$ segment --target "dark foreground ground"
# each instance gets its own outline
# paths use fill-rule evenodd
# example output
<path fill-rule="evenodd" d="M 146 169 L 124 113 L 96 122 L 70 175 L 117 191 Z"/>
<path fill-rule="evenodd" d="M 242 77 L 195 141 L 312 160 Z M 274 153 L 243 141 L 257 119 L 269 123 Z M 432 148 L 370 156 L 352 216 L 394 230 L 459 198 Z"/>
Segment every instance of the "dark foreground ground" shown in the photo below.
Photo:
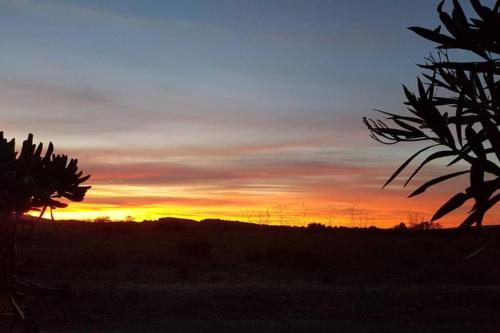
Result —
<path fill-rule="evenodd" d="M 53 295 L 39 296 L 32 300 L 30 312 L 36 314 L 42 332 L 60 333 L 85 332 L 296 332 L 500 332 L 500 245 L 496 243 L 472 259 L 463 259 L 483 241 L 470 234 L 446 244 L 447 231 L 424 233 L 399 232 L 376 230 L 338 230 L 316 231 L 294 228 L 276 228 L 214 223 L 210 224 L 170 223 L 119 224 L 61 223 L 57 231 L 50 225 L 38 225 L 31 240 L 19 245 L 22 258 L 34 258 L 36 271 L 29 279 L 49 285 L 70 285 L 73 296 L 65 297 Z"/>

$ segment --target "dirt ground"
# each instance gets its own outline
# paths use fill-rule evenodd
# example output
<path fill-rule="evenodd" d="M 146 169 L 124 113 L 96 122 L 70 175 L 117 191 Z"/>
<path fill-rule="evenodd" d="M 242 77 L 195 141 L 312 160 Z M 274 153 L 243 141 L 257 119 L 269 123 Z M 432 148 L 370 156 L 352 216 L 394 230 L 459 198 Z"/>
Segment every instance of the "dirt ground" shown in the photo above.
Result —
<path fill-rule="evenodd" d="M 450 243 L 448 232 L 419 233 L 372 230 L 347 230 L 339 229 L 316 231 L 294 228 L 276 228 L 247 226 L 172 224 L 117 224 L 103 225 L 62 223 L 57 230 L 48 225 L 38 226 L 32 240 L 20 245 L 21 257 L 35 259 L 35 272 L 29 280 L 52 286 L 70 286 L 71 296 L 44 295 L 28 300 L 28 312 L 35 317 L 42 332 L 342 332 L 500 332 L 500 246 L 496 243 L 473 259 L 465 260 L 465 256 L 477 247 L 484 239 L 466 235 Z"/>

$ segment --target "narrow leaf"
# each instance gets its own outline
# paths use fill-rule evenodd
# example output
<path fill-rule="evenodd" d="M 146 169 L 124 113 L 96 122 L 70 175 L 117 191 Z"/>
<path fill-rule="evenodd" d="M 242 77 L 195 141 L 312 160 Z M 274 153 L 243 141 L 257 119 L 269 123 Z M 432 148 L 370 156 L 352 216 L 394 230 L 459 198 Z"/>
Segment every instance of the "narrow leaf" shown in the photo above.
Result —
<path fill-rule="evenodd" d="M 434 215 L 431 220 L 432 221 L 438 220 L 439 219 L 445 215 L 456 209 L 461 206 L 462 206 L 465 201 L 471 198 L 471 196 L 464 193 L 458 193 L 450 199 L 443 205 L 438 210 Z"/>
<path fill-rule="evenodd" d="M 429 187 L 446 180 L 457 176 L 465 174 L 471 172 L 468 170 L 466 171 L 461 171 L 438 177 L 427 182 L 422 185 L 418 188 L 411 194 L 410 193 L 409 197 L 412 197 L 422 193 Z"/>
<path fill-rule="evenodd" d="M 382 188 L 384 188 L 390 183 L 407 167 L 409 163 L 413 160 L 420 154 L 425 151 L 429 149 L 441 145 L 439 144 L 433 144 L 435 145 L 428 146 L 418 151 L 405 161 L 391 176 L 383 186 Z"/>
<path fill-rule="evenodd" d="M 425 165 L 433 160 L 438 159 L 444 157 L 455 155 L 455 152 L 451 151 L 439 151 L 434 153 L 427 157 L 411 175 L 407 180 L 404 185 L 405 188 L 408 184 L 413 178 Z"/>

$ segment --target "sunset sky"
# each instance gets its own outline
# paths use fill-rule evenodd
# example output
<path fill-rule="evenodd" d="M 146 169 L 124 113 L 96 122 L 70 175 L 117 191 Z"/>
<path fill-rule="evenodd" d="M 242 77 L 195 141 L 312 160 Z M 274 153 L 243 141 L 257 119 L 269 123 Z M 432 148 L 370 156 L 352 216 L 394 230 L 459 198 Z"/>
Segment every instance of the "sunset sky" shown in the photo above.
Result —
<path fill-rule="evenodd" d="M 405 29 L 413 25 L 437 27 L 438 21 L 435 9 L 438 2 L 429 0 L 374 0 L 170 1 L 127 0 L 115 1 L 0 0 L 0 96 L 1 128 L 7 137 L 16 137 L 19 143 L 31 131 L 37 141 L 53 141 L 57 152 L 79 158 L 81 169 L 93 175 L 89 183 L 93 186 L 84 202 L 56 212 L 56 218 L 91 218 L 106 215 L 117 221 L 130 214 L 138 220 L 170 216 L 200 219 L 210 217 L 258 222 L 302 225 L 313 222 L 360 226 L 369 225 L 388 227 L 408 219 L 409 213 L 429 217 L 449 195 L 462 190 L 467 178 L 451 182 L 410 200 L 406 196 L 427 177 L 441 175 L 443 171 L 439 165 L 428 167 L 408 189 L 401 189 L 401 181 L 381 191 L 386 179 L 417 146 L 408 145 L 384 146 L 372 141 L 361 121 L 363 116 L 377 117 L 373 107 L 397 113 L 404 110 L 401 83 L 415 86 L 417 66 L 434 46 Z M 451 226 L 464 216 L 462 211 L 443 222 Z M 498 209 L 490 214 L 489 222 L 498 222 Z"/>

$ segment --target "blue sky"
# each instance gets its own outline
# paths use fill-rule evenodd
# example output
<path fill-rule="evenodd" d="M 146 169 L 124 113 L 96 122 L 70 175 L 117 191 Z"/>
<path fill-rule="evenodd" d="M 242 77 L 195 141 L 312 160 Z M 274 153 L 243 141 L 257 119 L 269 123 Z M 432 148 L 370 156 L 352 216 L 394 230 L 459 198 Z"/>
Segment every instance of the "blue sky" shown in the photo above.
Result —
<path fill-rule="evenodd" d="M 329 1 L 209 1 L 198 2 L 180 1 L 80 1 L 2 1 L 0 38 L 3 57 L 0 66 L 7 85 L 43 86 L 38 94 L 57 94 L 57 89 L 79 108 L 84 104 L 97 104 L 96 112 L 81 110 L 53 111 L 62 122 L 65 117 L 70 124 L 89 125 L 81 116 L 92 122 L 99 115 L 101 121 L 96 128 L 111 131 L 129 130 L 139 123 L 189 121 L 189 116 L 207 123 L 223 121 L 236 126 L 255 122 L 256 127 L 262 126 L 259 117 L 270 116 L 269 122 L 286 123 L 306 116 L 312 120 L 334 122 L 358 119 L 372 107 L 398 107 L 400 99 L 400 82 L 414 81 L 415 65 L 428 51 L 428 45 L 404 29 L 413 21 L 417 24 L 433 24 L 435 0 L 418 3 L 398 1 L 351 2 Z M 135 117 L 142 112 L 142 122 Z"/>

